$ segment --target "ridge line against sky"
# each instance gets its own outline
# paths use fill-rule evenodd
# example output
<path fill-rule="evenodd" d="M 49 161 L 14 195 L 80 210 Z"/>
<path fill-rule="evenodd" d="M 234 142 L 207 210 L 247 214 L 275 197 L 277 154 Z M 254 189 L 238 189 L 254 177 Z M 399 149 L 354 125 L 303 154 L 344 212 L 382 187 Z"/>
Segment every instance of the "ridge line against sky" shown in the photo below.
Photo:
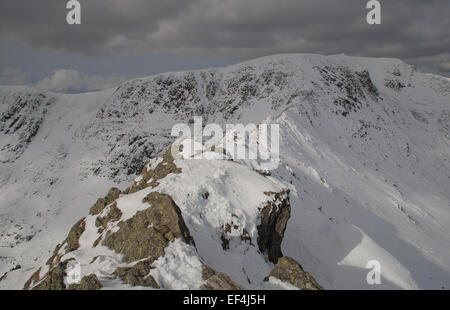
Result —
<path fill-rule="evenodd" d="M 366 23 L 366 1 L 356 0 L 178 0 L 151 1 L 147 0 L 80 0 L 82 7 L 82 25 L 70 25 L 66 23 L 66 1 L 44 0 L 1 0 L 0 5 L 0 85 L 36 85 L 57 91 L 101 89 L 118 84 L 128 79 L 165 72 L 223 66 L 266 55 L 281 53 L 313 53 L 325 55 L 344 53 L 348 55 L 359 56 L 399 58 L 417 67 L 422 71 L 450 77 L 450 19 L 446 16 L 450 10 L 450 0 L 410 0 L 382 1 L 382 25 L 370 25 Z"/>

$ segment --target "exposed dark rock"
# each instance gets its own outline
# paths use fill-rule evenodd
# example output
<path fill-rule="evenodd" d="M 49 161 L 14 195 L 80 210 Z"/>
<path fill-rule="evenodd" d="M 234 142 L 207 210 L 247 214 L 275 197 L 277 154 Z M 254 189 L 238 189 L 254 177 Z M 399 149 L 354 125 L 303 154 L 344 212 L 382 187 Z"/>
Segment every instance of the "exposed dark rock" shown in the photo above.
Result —
<path fill-rule="evenodd" d="M 224 232 L 222 232 L 221 237 L 222 245 L 222 249 L 225 250 L 229 250 L 229 244 L 230 240 L 226 238 L 226 236 Z"/>
<path fill-rule="evenodd" d="M 120 196 L 121 192 L 118 188 L 111 188 L 108 193 L 104 198 L 99 198 L 95 204 L 91 207 L 90 212 L 91 215 L 95 215 L 101 213 L 104 208 L 113 202 Z"/>
<path fill-rule="evenodd" d="M 22 268 L 20 264 L 17 264 L 16 266 L 11 269 L 7 272 L 4 273 L 3 276 L 0 277 L 0 281 L 2 281 L 6 279 L 8 275 L 8 273 L 13 271 L 18 270 Z"/>
<path fill-rule="evenodd" d="M 66 275 L 65 271 L 67 266 L 68 261 L 64 261 L 66 262 L 61 262 L 56 266 L 50 269 L 44 277 L 42 281 L 36 286 L 31 289 L 35 290 L 63 290 L 67 288 L 64 282 L 64 278 Z"/>
<path fill-rule="evenodd" d="M 142 172 L 142 177 L 139 182 L 134 184 L 124 192 L 130 194 L 151 186 L 153 188 L 159 185 L 158 181 L 164 178 L 171 173 L 177 174 L 181 173 L 181 169 L 176 166 L 174 162 L 174 159 L 171 153 L 171 149 L 170 146 L 163 156 L 163 160 L 153 169 L 148 169 L 146 164 Z"/>
<path fill-rule="evenodd" d="M 131 267 L 120 267 L 115 270 L 114 275 L 118 276 L 124 283 L 129 284 L 133 286 L 143 286 L 147 287 L 160 288 L 160 287 L 155 280 L 149 273 L 152 269 L 150 260 L 145 260 L 138 263 Z"/>
<path fill-rule="evenodd" d="M 79 284 L 73 284 L 69 285 L 68 289 L 71 290 L 98 290 L 102 288 L 102 286 L 99 281 L 96 275 L 95 274 L 91 274 L 82 278 Z"/>
<path fill-rule="evenodd" d="M 98 217 L 97 216 L 95 225 L 98 227 L 102 226 L 105 230 L 110 221 L 117 221 L 121 219 L 122 213 L 120 209 L 118 208 L 116 203 L 113 203 L 109 208 L 109 210 L 108 214 L 104 217 Z"/>
<path fill-rule="evenodd" d="M 278 262 L 272 270 L 269 275 L 269 277 L 274 277 L 284 282 L 286 282 L 302 290 L 324 290 L 309 273 L 304 271 L 301 265 L 291 257 L 285 256 L 278 260 Z M 264 280 L 268 280 L 268 276 L 267 278 Z"/>
<path fill-rule="evenodd" d="M 64 281 L 64 279 L 67 275 L 65 271 L 70 260 L 66 260 L 68 261 L 61 262 L 56 266 L 52 268 L 45 274 L 43 278 L 39 284 L 32 288 L 34 290 L 63 290 L 67 289 L 72 290 L 99 290 L 102 286 L 98 280 L 97 276 L 95 274 L 91 274 L 82 278 L 79 284 L 71 284 L 67 287 Z M 39 277 L 40 269 L 35 272 L 25 284 L 24 286 L 24 290 L 29 290 L 32 286 L 40 281 Z"/>
<path fill-rule="evenodd" d="M 55 248 L 52 256 L 47 260 L 48 261 L 45 263 L 51 267 L 54 266 L 52 265 L 59 262 L 62 255 L 58 253 L 60 252 L 59 251 L 63 245 L 64 244 L 58 244 Z"/>
<path fill-rule="evenodd" d="M 283 191 L 279 193 L 266 193 L 266 195 L 273 196 L 273 200 L 269 201 L 266 206 L 261 209 L 261 223 L 257 226 L 258 234 L 257 242 L 259 248 L 262 253 L 267 253 L 270 262 L 277 263 L 279 257 L 283 256 L 281 249 L 281 245 L 287 223 L 290 217 L 291 207 L 289 201 L 288 191 Z"/>
<path fill-rule="evenodd" d="M 406 87 L 404 83 L 398 80 L 394 79 L 390 80 L 386 80 L 385 82 L 385 86 L 394 90 L 399 91 L 404 88 Z"/>
<path fill-rule="evenodd" d="M 370 74 L 368 70 L 365 70 L 361 72 L 355 72 L 358 77 L 361 84 L 375 100 L 378 100 L 379 94 L 379 92 L 377 88 L 372 81 Z"/>
<path fill-rule="evenodd" d="M 48 107 L 56 101 L 54 97 L 48 97 L 42 93 L 25 93 L 20 92 L 12 94 L 13 100 L 0 114 L 0 134 L 11 136 L 10 143 L 0 146 L 0 150 L 2 154 L 1 162 L 5 163 L 10 162 L 14 162 L 20 157 L 37 134 L 48 112 Z"/>
<path fill-rule="evenodd" d="M 245 228 L 242 230 L 241 239 L 242 241 L 247 242 L 251 244 L 252 244 L 252 240 L 249 233 L 248 232 Z"/>
<path fill-rule="evenodd" d="M 79 239 L 81 235 L 85 230 L 85 218 L 83 218 L 74 225 L 71 229 L 65 241 L 67 243 L 66 248 L 66 253 L 73 251 L 79 248 Z"/>
<path fill-rule="evenodd" d="M 215 270 L 204 264 L 202 267 L 202 277 L 205 282 L 199 289 L 206 290 L 244 290 L 244 288 L 237 283 L 232 280 L 227 274 L 215 271 Z"/>
<path fill-rule="evenodd" d="M 34 272 L 31 276 L 25 283 L 23 289 L 24 290 L 28 290 L 34 285 L 39 282 L 40 276 L 40 274 L 41 268 L 40 268 Z"/>
<path fill-rule="evenodd" d="M 225 223 L 222 228 L 221 231 L 221 238 L 220 236 L 222 248 L 224 250 L 229 250 L 230 248 L 230 241 L 234 238 L 232 234 L 232 231 L 241 231 L 240 236 L 240 240 L 246 242 L 247 242 L 251 245 L 253 245 L 251 236 L 250 235 L 246 229 L 247 228 L 240 228 L 239 225 L 235 224 L 234 220 L 233 220 L 229 223 Z M 238 217 L 234 214 L 232 214 L 232 217 Z"/>
<path fill-rule="evenodd" d="M 100 242 L 101 241 L 103 236 L 99 236 L 94 242 L 92 246 L 92 247 L 96 247 Z"/>
<path fill-rule="evenodd" d="M 138 212 L 131 218 L 118 224 L 119 230 L 111 234 L 107 235 L 102 244 L 112 249 L 117 253 L 124 254 L 125 261 L 131 262 L 147 258 L 152 262 L 164 254 L 164 250 L 168 243 L 176 238 L 180 238 L 187 243 L 194 244 L 193 240 L 183 219 L 180 210 L 169 195 L 153 192 L 144 198 L 144 202 L 148 202 L 152 207 Z"/>
<path fill-rule="evenodd" d="M 202 198 L 206 200 L 208 199 L 210 194 L 209 193 L 208 191 L 204 191 L 206 192 L 202 193 Z"/>

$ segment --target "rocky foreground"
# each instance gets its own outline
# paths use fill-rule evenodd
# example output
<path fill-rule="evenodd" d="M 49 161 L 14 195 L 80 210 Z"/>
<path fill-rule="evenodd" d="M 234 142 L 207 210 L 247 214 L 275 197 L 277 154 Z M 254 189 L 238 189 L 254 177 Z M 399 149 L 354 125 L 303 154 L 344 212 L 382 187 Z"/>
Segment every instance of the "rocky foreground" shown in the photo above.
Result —
<path fill-rule="evenodd" d="M 239 256 L 250 250 L 252 254 L 260 256 L 258 263 L 264 265 L 265 269 L 271 268 L 270 273 L 248 275 L 237 261 L 234 273 L 242 273 L 241 277 L 233 279 L 218 262 L 214 264 L 217 270 L 208 265 L 209 252 L 204 259 L 196 246 L 196 238 L 190 233 L 190 228 L 195 231 L 197 227 L 191 214 L 182 211 L 170 195 L 158 185 L 167 178 L 186 173 L 179 167 L 168 150 L 163 157 L 149 162 L 132 186 L 122 191 L 116 188 L 111 188 L 106 196 L 100 199 L 92 206 L 88 215 L 77 222 L 72 228 L 64 241 L 56 246 L 54 252 L 45 265 L 37 269 L 24 285 L 24 289 L 49 290 L 93 290 L 105 287 L 129 286 L 159 289 L 182 288 L 213 290 L 242 290 L 249 287 L 260 287 L 301 289 L 314 290 L 322 288 L 308 272 L 295 260 L 282 254 L 281 245 L 291 210 L 288 191 L 282 189 L 278 192 L 267 191 L 259 194 L 265 197 L 263 203 L 253 203 L 252 210 L 255 218 L 245 218 L 244 214 L 227 213 L 232 210 L 221 210 L 220 215 L 230 220 L 222 226 L 210 231 L 210 239 L 222 257 L 227 257 L 229 252 Z M 80 283 L 71 284 L 66 271 L 70 262 L 81 262 L 82 277 Z M 269 185 L 276 186 L 269 180 L 254 171 L 247 171 L 249 176 Z M 216 200 L 215 194 L 204 189 L 200 196 L 207 205 L 207 200 Z M 211 165 L 210 161 L 193 160 L 195 165 Z M 189 278 L 177 277 L 182 274 L 190 274 Z M 216 163 L 225 167 L 234 163 Z M 204 213 L 207 217 L 209 211 L 205 207 Z M 243 262 L 246 257 L 239 257 Z"/>

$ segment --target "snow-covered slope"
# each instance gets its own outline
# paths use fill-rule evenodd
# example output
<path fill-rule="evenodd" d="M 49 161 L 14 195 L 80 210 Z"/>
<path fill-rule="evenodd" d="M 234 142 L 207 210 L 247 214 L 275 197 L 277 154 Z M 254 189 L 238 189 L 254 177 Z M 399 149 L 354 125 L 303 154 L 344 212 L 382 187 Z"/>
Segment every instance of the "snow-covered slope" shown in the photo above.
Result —
<path fill-rule="evenodd" d="M 171 144 L 170 130 L 173 124 L 192 121 L 193 116 L 203 116 L 203 122 L 231 123 L 266 122 L 279 123 L 281 132 L 281 165 L 270 177 L 289 189 L 292 209 L 282 246 L 283 253 L 296 259 L 326 288 L 450 288 L 450 82 L 447 78 L 421 73 L 399 60 L 317 55 L 275 55 L 224 68 L 166 74 L 130 81 L 117 88 L 100 92 L 74 95 L 44 93 L 30 88 L 0 87 L 0 275 L 12 269 L 0 284 L 0 288 L 20 288 L 38 266 L 42 266 L 76 221 L 88 214 L 90 206 L 112 186 L 127 187 L 149 158 L 160 154 Z M 367 286 L 365 265 L 371 260 L 381 262 L 382 285 Z M 223 181 L 231 187 L 223 195 L 223 206 L 233 200 L 234 192 L 246 184 Z M 230 174 L 239 179 L 247 162 Z M 221 262 L 201 257 L 218 270 Z M 210 208 L 191 199 L 191 208 Z M 193 171 L 202 171 L 204 164 L 196 167 L 193 160 Z M 199 182 L 212 182 L 205 174 Z M 207 240 L 202 240 L 196 247 L 206 246 Z"/>
<path fill-rule="evenodd" d="M 198 289 L 203 286 L 219 288 L 290 288 L 289 284 L 281 283 L 272 279 L 264 280 L 271 272 L 273 265 L 282 255 L 280 246 L 290 212 L 289 193 L 279 181 L 262 176 L 250 168 L 231 161 L 221 160 L 174 160 L 169 149 L 163 157 L 152 160 L 144 168 L 142 173 L 129 188 L 123 191 L 112 188 L 106 197 L 97 201 L 90 210 L 89 214 L 75 224 L 64 241 L 58 245 L 47 263 L 36 271 L 24 287 L 43 289 L 69 287 L 71 281 L 59 271 L 67 269 L 69 264 L 76 260 L 81 266 L 80 276 L 93 282 L 87 288 L 98 287 L 107 288 L 133 288 Z M 316 283 L 298 279 L 304 287 L 317 287 Z M 213 273 L 221 273 L 221 277 L 210 279 Z"/>

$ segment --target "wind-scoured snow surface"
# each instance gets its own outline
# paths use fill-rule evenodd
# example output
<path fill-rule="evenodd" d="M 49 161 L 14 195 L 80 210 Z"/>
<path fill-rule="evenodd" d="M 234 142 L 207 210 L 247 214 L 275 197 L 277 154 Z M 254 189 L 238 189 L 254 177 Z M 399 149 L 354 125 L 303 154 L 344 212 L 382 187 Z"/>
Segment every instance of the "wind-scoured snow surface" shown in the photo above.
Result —
<path fill-rule="evenodd" d="M 130 81 L 115 89 L 92 93 L 70 95 L 50 93 L 23 87 L 0 87 L 0 276 L 14 268 L 0 284 L 0 288 L 21 288 L 36 267 L 44 265 L 56 245 L 62 241 L 73 224 L 88 213 L 90 206 L 112 186 L 127 187 L 141 170 L 148 159 L 159 155 L 175 140 L 169 134 L 174 123 L 190 123 L 194 116 L 203 116 L 203 123 L 276 123 L 280 125 L 280 165 L 271 175 L 272 181 L 290 189 L 292 211 L 282 245 L 283 253 L 296 259 L 326 289 L 366 288 L 371 289 L 450 289 L 450 79 L 421 73 L 400 60 L 316 55 L 275 55 L 224 68 L 164 74 Z M 182 196 L 189 191 L 201 195 L 202 190 L 191 186 L 208 186 L 208 176 L 201 173 L 202 161 L 193 160 L 182 174 L 198 171 L 185 177 L 186 189 L 178 192 L 185 205 L 182 209 L 184 218 L 191 218 L 202 212 L 199 208 L 225 208 L 231 200 L 234 207 L 246 212 L 248 201 L 236 198 L 236 192 L 256 188 L 253 182 L 224 182 L 220 200 L 211 205 L 197 204 L 198 197 Z M 199 252 L 208 263 L 240 281 L 239 275 L 226 265 L 232 262 L 208 252 L 207 226 L 215 226 L 215 218 L 207 218 L 203 224 L 205 232 L 197 233 Z M 377 259 L 381 265 L 382 285 L 368 286 L 366 263 Z M 223 166 L 220 171 L 229 180 L 243 178 L 247 168 L 244 163 Z M 157 276 L 163 280 L 168 264 L 161 263 Z M 167 180 L 160 186 L 171 188 Z M 190 184 L 189 178 L 198 178 Z"/>

